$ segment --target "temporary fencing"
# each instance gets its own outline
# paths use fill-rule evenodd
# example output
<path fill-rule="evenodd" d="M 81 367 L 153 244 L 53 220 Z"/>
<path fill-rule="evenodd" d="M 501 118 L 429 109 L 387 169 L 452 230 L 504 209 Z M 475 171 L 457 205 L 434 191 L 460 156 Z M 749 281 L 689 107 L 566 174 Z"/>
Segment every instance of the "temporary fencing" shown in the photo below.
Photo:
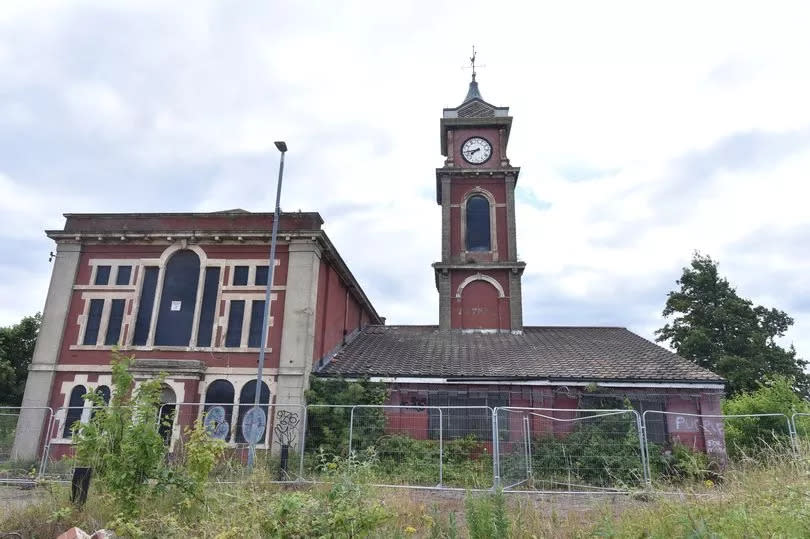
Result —
<path fill-rule="evenodd" d="M 49 407 L 0 407 L 0 482 L 28 482 L 40 477 L 44 467 L 45 455 L 44 451 L 36 449 L 42 448 L 39 441 L 46 436 L 43 430 L 43 425 L 50 425 L 53 417 L 53 410 Z M 17 446 L 20 437 L 31 440 L 30 445 L 35 449 L 33 456 L 28 456 Z"/>
<path fill-rule="evenodd" d="M 635 410 L 571 409 L 499 407 L 495 409 L 495 422 L 493 429 L 497 434 L 497 481 L 507 490 L 567 491 L 572 492 L 616 492 L 644 484 L 647 472 L 641 432 L 641 418 Z"/>
<path fill-rule="evenodd" d="M 684 472 L 678 468 L 678 450 L 682 449 L 707 456 L 707 474 L 720 473 L 729 462 L 762 461 L 773 456 L 789 454 L 795 450 L 794 422 L 786 414 L 776 413 L 724 415 L 720 414 L 698 414 L 649 410 L 642 414 L 645 454 L 650 470 L 650 479 L 678 476 Z"/>
<path fill-rule="evenodd" d="M 186 446 L 196 423 L 212 437 L 224 441 L 227 445 L 225 456 L 213 472 L 214 480 L 228 482 L 240 479 L 247 475 L 251 436 L 256 435 L 255 451 L 253 467 L 270 482 L 291 482 L 303 479 L 303 455 L 306 408 L 302 405 L 278 404 L 260 404 L 259 408 L 264 412 L 263 425 L 247 412 L 254 408 L 254 404 L 178 403 L 162 404 L 158 414 L 158 429 L 169 448 L 169 462 L 183 462 L 186 456 Z"/>
<path fill-rule="evenodd" d="M 212 474 L 215 481 L 238 481 L 251 472 L 267 481 L 282 482 L 330 480 L 349 466 L 366 474 L 366 480 L 379 485 L 430 488 L 503 488 L 509 491 L 576 492 L 618 492 L 684 473 L 678 461 L 685 451 L 707 455 L 696 460 L 704 462 L 708 473 L 720 473 L 728 463 L 764 460 L 771 455 L 810 455 L 810 413 L 781 414 L 717 415 L 648 410 L 642 414 L 628 409 L 574 409 L 471 406 L 369 405 L 312 405 L 262 404 L 264 426 L 247 417 L 254 404 L 172 403 L 160 405 L 154 423 L 167 445 L 169 462 L 184 462 L 191 430 L 197 422 L 212 436 L 226 442 L 225 456 Z M 23 482 L 39 479 L 69 481 L 73 471 L 73 427 L 89 421 L 97 411 L 88 403 L 81 407 L 46 408 L 0 407 L 0 482 Z M 35 440 L 36 450 L 23 460 L 14 440 Z M 257 438 L 253 470 L 248 470 L 251 431 Z"/>
<path fill-rule="evenodd" d="M 493 461 L 491 435 L 492 409 L 485 406 L 464 407 L 404 405 L 308 405 L 307 413 L 306 451 L 308 455 L 308 477 L 315 478 L 326 476 L 345 459 L 349 459 L 350 465 L 362 467 L 372 482 L 389 486 L 488 488 L 492 486 Z"/>
<path fill-rule="evenodd" d="M 790 420 L 794 443 L 794 447 L 798 454 L 802 456 L 810 456 L 810 413 L 793 413 Z"/>

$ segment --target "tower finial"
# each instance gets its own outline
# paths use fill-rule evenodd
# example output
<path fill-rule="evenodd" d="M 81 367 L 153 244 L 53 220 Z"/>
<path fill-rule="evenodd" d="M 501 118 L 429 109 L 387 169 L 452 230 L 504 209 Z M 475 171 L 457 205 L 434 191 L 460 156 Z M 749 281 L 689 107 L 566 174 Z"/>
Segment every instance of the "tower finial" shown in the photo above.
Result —
<path fill-rule="evenodd" d="M 473 44 L 472 51 L 472 56 L 469 58 L 471 66 L 463 68 L 472 68 L 472 79 L 469 85 L 467 96 L 465 98 L 464 103 L 472 99 L 483 99 L 478 89 L 478 84 L 476 80 L 476 67 L 484 67 L 486 66 L 476 65 L 477 56 L 477 52 Z"/>

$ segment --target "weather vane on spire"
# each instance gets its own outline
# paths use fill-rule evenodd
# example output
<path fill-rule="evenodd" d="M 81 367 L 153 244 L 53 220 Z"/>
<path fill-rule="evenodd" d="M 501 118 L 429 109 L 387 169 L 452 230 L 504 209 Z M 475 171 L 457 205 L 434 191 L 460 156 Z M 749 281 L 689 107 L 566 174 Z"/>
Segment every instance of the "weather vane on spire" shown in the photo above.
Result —
<path fill-rule="evenodd" d="M 472 81 L 474 82 L 476 79 L 476 67 L 481 68 L 487 66 L 483 65 L 476 65 L 477 53 L 476 49 L 474 44 L 472 47 L 472 56 L 469 58 L 470 64 L 469 66 L 464 66 L 465 69 L 470 68 L 472 69 Z"/>

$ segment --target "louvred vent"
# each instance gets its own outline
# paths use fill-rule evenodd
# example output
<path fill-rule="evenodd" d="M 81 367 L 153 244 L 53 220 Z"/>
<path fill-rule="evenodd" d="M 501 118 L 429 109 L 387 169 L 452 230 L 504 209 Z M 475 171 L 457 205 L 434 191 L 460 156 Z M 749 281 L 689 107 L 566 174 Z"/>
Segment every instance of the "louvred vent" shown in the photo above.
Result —
<path fill-rule="evenodd" d="M 485 104 L 478 101 L 473 101 L 468 104 L 464 105 L 458 109 L 458 116 L 463 118 L 478 117 L 494 117 L 495 113 L 493 108 Z"/>

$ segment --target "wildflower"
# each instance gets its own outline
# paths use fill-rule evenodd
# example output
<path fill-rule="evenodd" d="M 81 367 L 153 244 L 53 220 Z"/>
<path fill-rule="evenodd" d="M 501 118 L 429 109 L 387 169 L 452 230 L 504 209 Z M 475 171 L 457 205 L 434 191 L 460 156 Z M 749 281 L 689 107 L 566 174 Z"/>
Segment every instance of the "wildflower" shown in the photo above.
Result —
<path fill-rule="evenodd" d="M 415 534 L 417 530 L 413 527 L 412 526 L 408 526 L 404 528 L 404 532 L 408 534 Z"/>
<path fill-rule="evenodd" d="M 714 482 L 711 480 L 708 479 L 704 481 L 704 485 L 708 488 L 712 488 L 714 486 Z"/>

